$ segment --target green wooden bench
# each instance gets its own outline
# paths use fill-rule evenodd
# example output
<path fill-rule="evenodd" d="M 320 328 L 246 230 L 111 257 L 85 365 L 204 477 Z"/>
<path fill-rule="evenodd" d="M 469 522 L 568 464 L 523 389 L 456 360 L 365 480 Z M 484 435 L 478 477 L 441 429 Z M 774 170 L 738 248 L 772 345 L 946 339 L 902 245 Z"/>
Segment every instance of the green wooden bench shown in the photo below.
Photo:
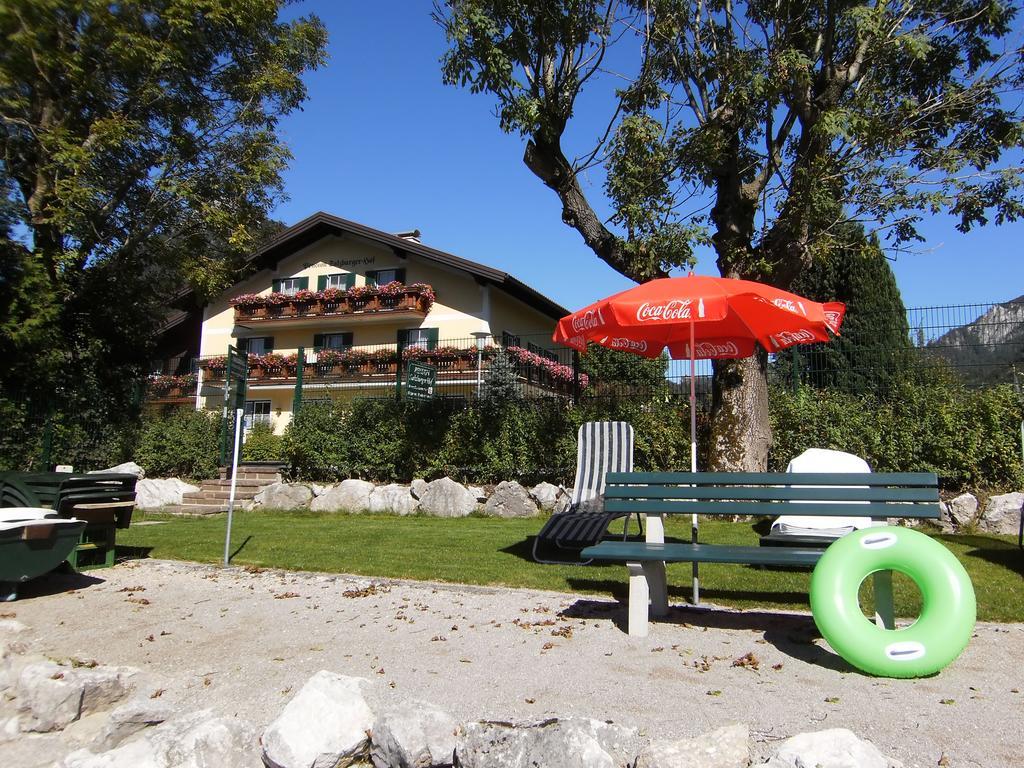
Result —
<path fill-rule="evenodd" d="M 777 516 L 782 515 L 842 517 L 863 516 L 883 525 L 889 518 L 936 519 L 940 516 L 937 476 L 933 473 L 607 473 L 605 492 L 605 510 L 616 514 L 647 514 L 646 541 L 604 541 L 584 549 L 580 556 L 598 561 L 625 562 L 629 572 L 629 635 L 641 637 L 648 635 L 648 614 L 663 615 L 668 611 L 665 562 L 693 562 L 693 602 L 699 602 L 698 564 L 702 562 L 770 566 L 814 566 L 825 551 L 820 547 L 763 546 L 720 545 L 697 542 L 696 515 L 739 516 Z M 891 573 L 875 574 L 876 611 L 880 624 L 893 627 Z M 664 542 L 663 515 L 684 514 L 694 515 L 692 542 Z"/>

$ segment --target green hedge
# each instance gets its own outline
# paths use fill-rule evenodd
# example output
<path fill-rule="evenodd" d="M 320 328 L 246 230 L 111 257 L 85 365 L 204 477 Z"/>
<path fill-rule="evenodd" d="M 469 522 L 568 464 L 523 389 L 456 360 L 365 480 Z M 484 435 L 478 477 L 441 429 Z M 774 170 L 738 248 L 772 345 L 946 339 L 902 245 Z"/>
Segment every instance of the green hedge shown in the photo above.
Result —
<path fill-rule="evenodd" d="M 219 414 L 211 411 L 197 411 L 190 408 L 178 408 L 167 414 L 153 414 L 144 423 L 135 456 L 136 462 L 145 469 L 147 475 L 157 477 L 179 476 L 194 479 L 212 478 L 218 475 L 220 423 Z"/>
<path fill-rule="evenodd" d="M 968 388 L 940 368 L 916 380 L 906 380 L 895 385 L 893 397 L 885 401 L 833 391 L 804 388 L 795 393 L 781 390 L 772 392 L 771 405 L 773 445 L 769 455 L 769 469 L 781 471 L 792 457 L 811 447 L 829 448 L 862 455 L 875 471 L 932 471 L 938 474 L 942 488 L 955 491 L 963 488 L 1017 490 L 1024 484 L 1020 450 L 1021 402 L 1008 384 L 979 390 Z"/>

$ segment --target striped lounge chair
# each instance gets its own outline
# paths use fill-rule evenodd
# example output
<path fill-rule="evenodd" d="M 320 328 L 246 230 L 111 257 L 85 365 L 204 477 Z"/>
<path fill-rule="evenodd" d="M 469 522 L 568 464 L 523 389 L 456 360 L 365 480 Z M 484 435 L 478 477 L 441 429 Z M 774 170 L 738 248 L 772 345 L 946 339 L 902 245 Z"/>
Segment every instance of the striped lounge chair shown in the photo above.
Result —
<path fill-rule="evenodd" d="M 606 474 L 610 471 L 621 472 L 632 472 L 634 435 L 632 426 L 627 422 L 586 422 L 579 428 L 576 477 L 571 501 L 564 511 L 554 514 L 545 524 L 534 540 L 533 557 L 540 564 L 587 564 L 579 562 L 578 551 L 597 543 L 605 536 L 609 524 L 618 517 L 627 517 L 622 536 L 628 535 L 629 514 L 603 512 L 603 494 Z M 542 553 L 546 551 L 567 556 L 555 559 Z M 638 513 L 637 520 L 642 535 L 642 524 Z"/>

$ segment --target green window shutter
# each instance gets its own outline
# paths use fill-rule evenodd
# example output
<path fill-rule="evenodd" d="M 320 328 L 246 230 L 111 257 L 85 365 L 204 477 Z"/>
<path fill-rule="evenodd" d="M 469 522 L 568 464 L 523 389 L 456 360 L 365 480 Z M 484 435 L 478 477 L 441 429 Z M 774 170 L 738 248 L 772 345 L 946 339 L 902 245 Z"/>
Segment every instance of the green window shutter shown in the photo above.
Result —
<path fill-rule="evenodd" d="M 309 284 L 309 276 L 299 278 L 299 290 L 308 290 Z"/>
<path fill-rule="evenodd" d="M 343 346 L 349 348 L 353 346 L 353 332 L 345 332 L 341 334 Z"/>
<path fill-rule="evenodd" d="M 346 290 L 354 287 L 355 277 L 355 273 L 347 273 L 345 280 L 345 286 Z"/>
<path fill-rule="evenodd" d="M 399 282 L 405 284 L 406 280 L 406 272 L 405 268 L 395 270 L 395 279 Z"/>
<path fill-rule="evenodd" d="M 367 271 L 365 276 L 366 278 L 366 286 L 377 286 L 377 271 Z"/>
<path fill-rule="evenodd" d="M 427 346 L 428 350 L 436 349 L 438 341 L 438 328 L 431 328 L 425 329 L 428 334 L 428 344 Z"/>
<path fill-rule="evenodd" d="M 314 352 L 319 352 L 323 346 L 323 340 L 324 334 L 314 334 L 313 340 Z"/>
<path fill-rule="evenodd" d="M 264 337 L 264 346 L 267 353 L 273 351 L 274 345 L 274 337 Z"/>
<path fill-rule="evenodd" d="M 243 354 L 247 352 L 248 348 L 248 338 L 238 338 L 236 346 L 237 351 Z"/>
<path fill-rule="evenodd" d="M 407 329 L 399 329 L 397 333 L 397 340 L 399 345 L 403 347 L 408 345 L 409 341 L 409 337 L 410 331 Z"/>
<path fill-rule="evenodd" d="M 318 281 L 317 290 L 320 291 L 326 289 L 328 276 L 326 275 L 318 275 Z"/>
<path fill-rule="evenodd" d="M 272 292 L 280 292 L 281 288 L 281 279 L 272 279 Z"/>

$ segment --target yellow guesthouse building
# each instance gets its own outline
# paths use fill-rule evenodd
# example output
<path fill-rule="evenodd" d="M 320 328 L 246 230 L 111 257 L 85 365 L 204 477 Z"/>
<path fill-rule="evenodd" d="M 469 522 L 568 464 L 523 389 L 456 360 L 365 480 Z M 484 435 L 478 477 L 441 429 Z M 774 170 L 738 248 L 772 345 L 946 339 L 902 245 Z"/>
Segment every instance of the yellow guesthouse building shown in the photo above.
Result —
<path fill-rule="evenodd" d="M 252 274 L 200 310 L 175 312 L 162 333 L 162 360 L 152 381 L 151 399 L 194 403 L 196 408 L 222 408 L 226 359 L 230 346 L 246 354 L 249 365 L 245 411 L 247 425 L 263 420 L 280 433 L 290 421 L 296 403 L 319 399 L 364 396 L 393 396 L 411 360 L 436 368 L 438 396 L 473 396 L 496 348 L 505 347 L 516 363 L 525 385 L 555 394 L 566 393 L 573 378 L 563 350 L 555 350 L 550 340 L 554 325 L 567 310 L 505 272 L 422 245 L 418 231 L 392 234 L 320 212 L 280 232 L 249 259 Z"/>

